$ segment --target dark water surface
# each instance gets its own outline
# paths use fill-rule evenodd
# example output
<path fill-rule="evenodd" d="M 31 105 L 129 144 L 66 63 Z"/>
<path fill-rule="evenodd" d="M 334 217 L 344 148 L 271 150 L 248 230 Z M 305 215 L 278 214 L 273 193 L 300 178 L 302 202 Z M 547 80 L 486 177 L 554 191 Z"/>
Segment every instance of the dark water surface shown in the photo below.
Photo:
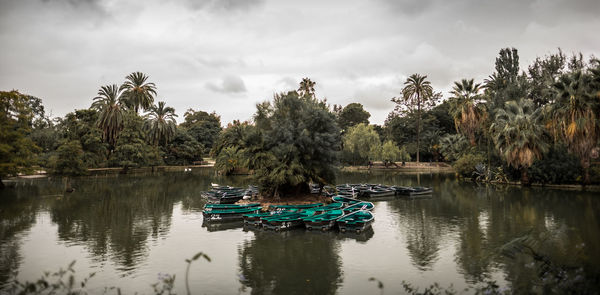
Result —
<path fill-rule="evenodd" d="M 539 241 L 538 248 L 556 264 L 581 267 L 596 273 L 600 267 L 600 199 L 597 193 L 530 188 L 485 186 L 456 181 L 452 175 L 435 174 L 357 173 L 339 173 L 337 183 L 379 183 L 393 185 L 420 185 L 434 187 L 434 193 L 431 198 L 375 202 L 373 230 L 360 235 L 352 234 L 309 232 L 298 230 L 281 233 L 246 230 L 235 224 L 204 227 L 201 212 L 204 202 L 198 194 L 212 183 L 244 186 L 251 181 L 245 177 L 226 178 L 215 176 L 212 170 L 204 169 L 185 173 L 77 178 L 72 182 L 77 191 L 64 197 L 61 193 L 62 182 L 50 179 L 20 180 L 17 187 L 0 191 L 0 284 L 5 284 L 13 272 L 18 271 L 20 280 L 36 280 L 46 270 L 56 270 L 74 260 L 78 275 L 97 272 L 89 285 L 92 293 L 101 293 L 105 287 L 117 286 L 126 294 L 153 292 L 151 286 L 163 274 L 176 274 L 176 293 L 184 294 L 185 259 L 200 251 L 208 254 L 213 262 L 197 261 L 191 267 L 190 286 L 194 294 L 236 294 L 240 293 L 269 294 L 370 294 L 379 292 L 376 285 L 367 279 L 374 277 L 383 282 L 386 295 L 402 292 L 402 280 L 423 288 L 434 282 L 459 290 L 477 285 L 484 280 L 495 280 L 501 285 L 522 289 L 530 287 L 537 277 L 527 256 L 511 258 L 499 254 L 501 245 L 527 234 Z"/>

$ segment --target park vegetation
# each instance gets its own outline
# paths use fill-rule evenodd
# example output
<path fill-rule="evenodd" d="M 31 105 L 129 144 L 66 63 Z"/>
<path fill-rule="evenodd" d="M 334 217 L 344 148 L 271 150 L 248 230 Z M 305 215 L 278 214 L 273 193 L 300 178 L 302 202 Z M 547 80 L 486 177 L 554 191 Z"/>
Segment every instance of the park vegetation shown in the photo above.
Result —
<path fill-rule="evenodd" d="M 538 58 L 523 71 L 520 66 L 518 52 L 513 48 L 504 48 L 495 61 L 495 71 L 482 81 L 460 76 L 445 100 L 442 93 L 434 89 L 427 75 L 416 73 L 407 77 L 398 96 L 390 99 L 396 103 L 382 126 L 369 123 L 370 113 L 359 103 L 332 106 L 315 93 L 316 82 L 304 77 L 297 90 L 275 94 L 272 100 L 257 104 L 254 116 L 248 121 L 232 121 L 224 129 L 219 115 L 189 108 L 178 125 L 176 110 L 163 101 L 157 101 L 158 88 L 145 73 L 137 72 L 127 75 L 123 83 L 101 86 L 88 109 L 75 110 L 63 117 L 51 118 L 45 113 L 41 99 L 14 90 L 0 92 L 0 179 L 41 169 L 57 175 L 71 176 L 85 175 L 90 168 L 121 167 L 125 173 L 131 168 L 165 165 L 191 165 L 199 163 L 207 156 L 214 157 L 216 170 L 223 174 L 252 173 L 266 195 L 275 196 L 300 194 L 307 191 L 309 182 L 324 184 L 335 182 L 334 168 L 345 165 L 366 165 L 379 160 L 386 165 L 404 161 L 429 162 L 445 161 L 452 163 L 458 175 L 482 181 L 520 180 L 522 184 L 539 183 L 591 183 L 600 181 L 600 168 L 593 163 L 598 159 L 600 135 L 600 62 L 593 57 L 586 61 L 581 54 L 566 55 L 561 51 Z"/>

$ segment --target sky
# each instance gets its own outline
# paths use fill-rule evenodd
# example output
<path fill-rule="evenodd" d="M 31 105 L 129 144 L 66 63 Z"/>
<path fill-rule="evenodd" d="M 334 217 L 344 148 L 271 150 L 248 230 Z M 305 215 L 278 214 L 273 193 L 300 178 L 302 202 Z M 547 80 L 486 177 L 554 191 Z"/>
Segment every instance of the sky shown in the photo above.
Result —
<path fill-rule="evenodd" d="M 395 104 L 389 100 L 398 95 L 407 76 L 416 73 L 427 75 L 435 90 L 447 97 L 454 81 L 471 77 L 480 82 L 494 72 L 494 60 L 502 47 L 518 48 L 523 71 L 538 57 L 557 52 L 558 47 L 566 53 L 581 52 L 585 57 L 600 56 L 600 0 L 419 0 L 295 1 L 273 0 L 155 0 L 138 1 L 124 0 L 0 0 L 0 91 L 16 90 L 42 99 L 47 112 L 53 116 L 62 116 L 76 109 L 89 108 L 101 85 L 122 84 L 128 74 L 141 70 L 157 85 L 158 94 L 155 101 L 163 101 L 175 108 L 181 122 L 185 111 L 190 108 L 219 113 L 223 126 L 235 119 L 250 120 L 257 103 L 272 99 L 275 93 L 297 89 L 302 78 L 307 77 L 316 82 L 316 95 L 332 104 L 344 105 L 359 101 L 371 115 L 370 122 L 381 125 Z"/>

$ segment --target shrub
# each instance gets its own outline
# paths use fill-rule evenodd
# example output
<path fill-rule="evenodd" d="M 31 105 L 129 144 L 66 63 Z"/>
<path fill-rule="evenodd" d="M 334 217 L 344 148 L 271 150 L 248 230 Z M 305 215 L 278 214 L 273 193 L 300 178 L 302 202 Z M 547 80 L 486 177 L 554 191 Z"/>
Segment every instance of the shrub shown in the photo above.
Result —
<path fill-rule="evenodd" d="M 454 164 L 453 167 L 456 172 L 459 176 L 466 177 L 472 177 L 473 172 L 476 170 L 476 165 L 485 162 L 485 158 L 484 155 L 478 154 L 465 154 L 458 159 Z"/>

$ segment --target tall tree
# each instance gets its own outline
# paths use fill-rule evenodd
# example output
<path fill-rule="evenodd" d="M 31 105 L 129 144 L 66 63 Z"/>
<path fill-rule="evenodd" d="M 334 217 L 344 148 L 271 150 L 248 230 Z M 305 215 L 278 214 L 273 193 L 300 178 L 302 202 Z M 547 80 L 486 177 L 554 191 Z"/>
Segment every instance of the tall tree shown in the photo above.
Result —
<path fill-rule="evenodd" d="M 211 150 L 214 144 L 222 130 L 220 116 L 215 113 L 216 112 L 209 113 L 200 110 L 196 111 L 193 109 L 188 109 L 184 115 L 184 122 L 180 126 L 185 128 L 194 139 L 203 145 L 204 149 L 208 151 Z"/>
<path fill-rule="evenodd" d="M 102 86 L 98 92 L 98 96 L 95 97 L 93 102 L 91 108 L 97 110 L 99 113 L 97 125 L 103 132 L 103 138 L 113 149 L 115 145 L 119 134 L 123 127 L 125 110 L 123 109 L 121 92 L 116 84 L 110 85 Z"/>
<path fill-rule="evenodd" d="M 476 132 L 481 129 L 483 123 L 487 118 L 487 112 L 485 108 L 485 104 L 481 102 L 481 97 L 479 96 L 480 84 L 476 84 L 473 79 L 462 79 L 460 82 L 456 81 L 451 93 L 453 96 L 449 99 L 450 111 L 454 120 L 456 130 L 464 135 L 469 139 L 471 146 L 476 146 L 475 137 Z"/>
<path fill-rule="evenodd" d="M 588 72 L 577 70 L 572 73 L 562 75 L 554 86 L 557 92 L 556 101 L 548 107 L 549 120 L 548 121 L 548 126 L 553 132 L 556 138 L 562 138 L 568 146 L 569 150 L 579 158 L 584 171 L 584 183 L 589 185 L 590 181 L 589 169 L 592 151 L 596 146 L 600 137 L 600 93 L 600 83 L 596 82 L 600 80 L 600 66 Z"/>
<path fill-rule="evenodd" d="M 295 90 L 287 93 L 275 95 L 273 102 L 262 105 L 264 109 L 263 116 L 255 116 L 255 123 L 261 136 L 257 138 L 254 145 L 263 146 L 261 150 L 265 156 L 254 168 L 256 177 L 265 193 L 275 195 L 308 192 L 308 182 L 322 183 L 333 183 L 335 175 L 333 166 L 336 162 L 339 149 L 339 129 L 335 121 L 335 117 L 329 110 L 325 102 L 306 96 L 300 96 Z M 252 152 L 258 154 L 258 149 Z"/>
<path fill-rule="evenodd" d="M 311 81 L 309 78 L 303 78 L 297 91 L 300 95 L 301 96 L 305 96 L 314 97 L 315 95 L 315 88 L 316 82 Z"/>
<path fill-rule="evenodd" d="M 159 101 L 158 105 L 153 105 L 149 108 L 150 112 L 147 114 L 147 118 L 144 127 L 148 135 L 148 139 L 152 144 L 156 146 L 160 143 L 166 146 L 166 144 L 174 137 L 176 130 L 176 125 L 175 116 L 176 118 L 175 109 L 169 106 L 165 106 L 165 101 Z"/>
<path fill-rule="evenodd" d="M 407 79 L 404 83 L 404 87 L 402 90 L 402 98 L 394 98 L 391 100 L 399 104 L 404 104 L 410 111 L 416 111 L 417 117 L 417 148 L 416 161 L 419 162 L 420 137 L 421 121 L 421 111 L 423 105 L 434 97 L 434 93 L 430 81 L 426 80 L 427 75 L 413 74 L 407 78 Z"/>
<path fill-rule="evenodd" d="M 340 127 L 343 131 L 347 130 L 348 128 L 356 125 L 362 123 L 368 124 L 369 122 L 370 113 L 363 109 L 363 105 L 359 103 L 350 103 L 339 112 L 338 117 L 338 123 Z"/>
<path fill-rule="evenodd" d="M 542 117 L 541 109 L 536 110 L 533 101 L 529 99 L 522 99 L 518 101 L 509 101 L 505 103 L 505 107 L 498 110 L 496 114 L 495 121 L 490 128 L 496 147 L 509 165 L 521 171 L 521 183 L 524 185 L 529 185 L 528 168 L 547 151 L 549 145 L 546 141 L 544 127 L 541 121 Z"/>
<path fill-rule="evenodd" d="M 358 164 L 356 160 L 361 160 L 365 161 L 369 159 L 375 160 L 376 159 L 381 148 L 381 142 L 379 136 L 372 126 L 364 123 L 359 124 L 349 128 L 343 137 L 344 149 L 354 155 L 359 157 L 359 159 L 354 158 L 354 164 Z"/>
<path fill-rule="evenodd" d="M 126 81 L 121 85 L 120 89 L 123 93 L 124 101 L 127 107 L 134 109 L 137 114 L 139 109 L 148 110 L 153 104 L 156 93 L 156 88 L 154 83 L 146 82 L 149 77 L 140 72 L 134 72 L 126 76 Z"/>
<path fill-rule="evenodd" d="M 1 179 L 10 175 L 15 175 L 20 172 L 26 172 L 30 170 L 34 160 L 35 154 L 40 150 L 28 136 L 31 131 L 32 121 L 34 114 L 29 104 L 28 96 L 22 94 L 15 90 L 8 92 L 0 91 L 0 189 L 5 187 Z"/>

